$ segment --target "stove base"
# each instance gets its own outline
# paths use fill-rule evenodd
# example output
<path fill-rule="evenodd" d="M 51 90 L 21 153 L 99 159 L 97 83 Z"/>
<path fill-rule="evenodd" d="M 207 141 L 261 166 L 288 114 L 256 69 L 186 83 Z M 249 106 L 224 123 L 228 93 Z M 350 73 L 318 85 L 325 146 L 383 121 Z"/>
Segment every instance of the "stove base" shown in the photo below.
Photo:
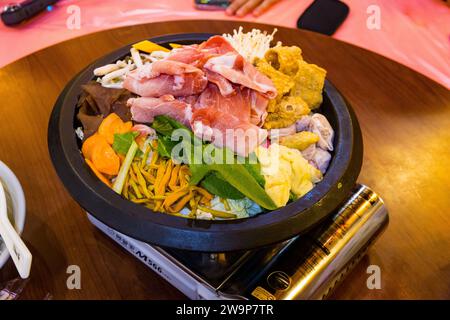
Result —
<path fill-rule="evenodd" d="M 129 237 L 107 226 L 88 213 L 89 220 L 99 229 L 191 299 L 205 299 L 209 300 L 226 299 L 255 299 L 264 300 L 323 299 L 329 296 L 334 289 L 344 278 L 362 257 L 388 224 L 388 214 L 381 198 L 366 186 L 357 185 L 348 199 L 333 215 L 319 226 L 307 234 L 273 246 L 239 253 L 215 254 L 195 253 L 156 247 Z M 232 267 L 226 268 L 222 278 L 213 279 L 205 273 L 215 264 L 219 264 L 218 256 L 224 259 L 230 258 Z"/>

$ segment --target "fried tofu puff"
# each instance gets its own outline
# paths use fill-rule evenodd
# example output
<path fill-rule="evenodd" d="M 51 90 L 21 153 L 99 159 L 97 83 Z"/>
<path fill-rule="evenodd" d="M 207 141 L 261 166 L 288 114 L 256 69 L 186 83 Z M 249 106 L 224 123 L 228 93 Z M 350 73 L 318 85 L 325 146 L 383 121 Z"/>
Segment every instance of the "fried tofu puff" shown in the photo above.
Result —
<path fill-rule="evenodd" d="M 294 80 L 290 77 L 277 70 L 269 64 L 266 60 L 258 59 L 256 62 L 256 66 L 258 70 L 271 79 L 278 93 L 276 98 L 269 101 L 268 112 L 275 112 L 277 103 L 280 102 L 283 96 L 289 93 L 294 86 L 295 85 Z"/>
<path fill-rule="evenodd" d="M 322 93 L 326 72 L 325 70 L 313 64 L 309 64 L 304 61 L 302 57 L 302 52 L 300 48 L 295 46 L 279 46 L 268 50 L 263 59 L 259 59 L 255 62 L 257 69 L 272 80 L 276 89 L 278 94 L 276 98 L 269 101 L 267 110 L 268 114 L 263 127 L 267 129 L 283 128 L 291 125 L 297 121 L 302 116 L 310 113 L 311 109 L 319 107 L 322 102 Z"/>
<path fill-rule="evenodd" d="M 301 97 L 291 96 L 284 96 L 280 101 L 276 103 L 274 112 L 269 112 L 264 124 L 264 128 L 268 129 L 283 128 L 287 127 L 295 123 L 301 117 L 310 113 L 310 110 L 305 102 Z"/>
<path fill-rule="evenodd" d="M 302 151 L 309 147 L 309 146 L 318 142 L 320 137 L 316 134 L 308 131 L 303 131 L 301 132 L 295 133 L 295 134 L 282 137 L 279 140 L 279 144 L 285 146 L 289 148 L 296 149 Z"/>
<path fill-rule="evenodd" d="M 320 106 L 323 100 L 322 96 L 322 92 L 326 75 L 326 70 L 314 64 L 310 64 L 302 60 L 303 61 L 298 61 L 298 70 L 296 74 L 293 79 L 295 84 L 290 93 L 291 95 L 296 96 L 300 96 L 307 104 L 310 109 L 314 109 Z"/>
<path fill-rule="evenodd" d="M 294 81 L 294 85 L 290 92 L 290 95 L 299 96 L 305 101 L 310 109 L 317 108 L 322 102 L 322 93 L 326 72 L 323 68 L 321 68 L 314 64 L 310 64 L 304 61 L 302 57 L 302 52 L 300 48 L 296 46 L 279 46 L 268 50 L 265 55 L 265 59 L 275 70 L 288 76 Z"/>
<path fill-rule="evenodd" d="M 280 47 L 275 47 L 268 50 L 265 55 L 265 60 L 272 66 L 277 70 L 288 76 L 293 76 L 297 73 L 299 68 L 298 61 L 303 60 L 302 56 L 302 52 L 300 48 L 296 46 L 278 46 Z"/>

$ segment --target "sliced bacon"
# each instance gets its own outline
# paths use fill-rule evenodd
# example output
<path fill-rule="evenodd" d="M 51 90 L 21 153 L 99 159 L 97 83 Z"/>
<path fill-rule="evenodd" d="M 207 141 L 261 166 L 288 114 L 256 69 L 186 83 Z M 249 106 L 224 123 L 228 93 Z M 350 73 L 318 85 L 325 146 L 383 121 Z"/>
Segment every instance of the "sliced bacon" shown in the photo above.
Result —
<path fill-rule="evenodd" d="M 147 97 L 133 98 L 129 99 L 127 103 L 131 108 L 132 120 L 142 123 L 149 123 L 153 122 L 155 116 L 162 115 L 166 115 L 176 120 L 185 125 L 190 126 L 191 112 L 191 108 L 189 104 L 178 100 L 170 95 L 164 95 L 159 98 Z"/>

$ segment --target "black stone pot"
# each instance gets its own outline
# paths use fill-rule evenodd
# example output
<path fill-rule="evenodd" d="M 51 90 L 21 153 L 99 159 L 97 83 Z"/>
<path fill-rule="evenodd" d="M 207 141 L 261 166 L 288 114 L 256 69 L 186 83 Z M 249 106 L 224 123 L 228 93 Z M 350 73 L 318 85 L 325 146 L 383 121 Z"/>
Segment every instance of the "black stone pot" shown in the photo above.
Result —
<path fill-rule="evenodd" d="M 48 145 L 51 158 L 58 175 L 72 196 L 83 208 L 105 224 L 136 239 L 159 246 L 206 252 L 222 252 L 255 248 L 283 241 L 305 232 L 331 214 L 348 195 L 355 183 L 361 168 L 363 147 L 360 129 L 353 111 L 336 89 L 328 80 L 325 84 L 323 104 L 317 111 L 325 115 L 335 130 L 335 150 L 332 155 L 332 160 L 323 180 L 302 198 L 280 209 L 250 218 L 226 221 L 208 221 L 187 219 L 154 212 L 143 206 L 124 199 L 106 186 L 93 174 L 85 163 L 80 151 L 80 146 L 75 133 L 75 128 L 79 125 L 75 118 L 77 99 L 81 92 L 81 86 L 93 78 L 93 69 L 122 58 L 129 53 L 130 45 L 105 56 L 86 68 L 67 85 L 56 102 L 49 122 L 48 133 Z M 166 47 L 169 43 L 192 44 L 206 40 L 211 34 L 178 34 L 149 39 Z"/>

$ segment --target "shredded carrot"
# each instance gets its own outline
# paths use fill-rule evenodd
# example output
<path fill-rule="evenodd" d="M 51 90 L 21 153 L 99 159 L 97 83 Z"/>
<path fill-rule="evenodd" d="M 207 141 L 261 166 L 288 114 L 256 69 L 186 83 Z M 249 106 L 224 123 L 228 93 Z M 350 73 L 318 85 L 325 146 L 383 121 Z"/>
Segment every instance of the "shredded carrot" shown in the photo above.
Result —
<path fill-rule="evenodd" d="M 190 192 L 189 194 L 184 196 L 181 200 L 178 201 L 173 209 L 173 212 L 179 212 L 189 201 L 192 197 L 192 193 Z"/>
<path fill-rule="evenodd" d="M 158 168 L 157 170 L 157 174 L 154 185 L 155 185 L 155 194 L 156 194 L 160 195 L 161 190 L 159 187 L 160 184 L 162 179 L 163 179 L 165 171 L 165 167 L 162 163 Z"/>
<path fill-rule="evenodd" d="M 158 152 L 154 151 L 152 157 L 151 161 L 151 165 L 155 165 L 158 159 Z"/>
<path fill-rule="evenodd" d="M 173 168 L 171 176 L 169 182 L 169 187 L 171 190 L 175 190 L 177 188 L 178 174 L 178 173 L 180 169 L 181 165 L 175 165 L 175 167 Z"/>
<path fill-rule="evenodd" d="M 158 156 L 157 152 L 153 151 L 151 158 L 150 164 L 146 165 L 145 153 L 150 157 L 150 149 L 148 146 L 143 157 L 135 160 L 132 164 L 128 174 L 125 187 L 122 194 L 131 201 L 144 205 L 151 210 L 174 215 L 193 218 L 199 208 L 199 204 L 205 205 L 209 205 L 214 196 L 201 187 L 189 185 L 191 173 L 188 166 L 183 164 L 176 164 L 170 159 L 165 159 Z M 186 207 L 190 210 L 188 216 L 179 212 Z M 225 213 L 221 217 L 226 218 L 231 217 Z M 147 146 L 156 145 L 152 143 Z M 221 215 L 220 212 L 217 216 Z"/>
<path fill-rule="evenodd" d="M 163 205 L 167 208 L 169 207 L 178 200 L 189 192 L 188 190 L 184 190 L 186 191 L 181 191 L 175 192 L 167 196 L 165 200 L 164 201 Z"/>
<path fill-rule="evenodd" d="M 170 160 L 168 160 L 166 166 L 165 172 L 162 178 L 158 184 L 155 183 L 155 194 L 164 194 L 164 191 L 166 188 L 170 178 L 172 169 L 172 161 Z"/>
<path fill-rule="evenodd" d="M 155 177 L 150 173 L 142 169 L 141 168 L 141 173 L 150 184 L 154 184 L 155 182 Z"/>
<path fill-rule="evenodd" d="M 134 180 L 132 178 L 130 181 L 130 184 L 135 193 L 136 197 L 138 198 L 142 198 L 142 194 L 140 193 L 139 189 L 136 184 Z"/>
<path fill-rule="evenodd" d="M 147 189 L 146 182 L 143 176 L 142 175 L 140 170 L 137 164 L 133 162 L 132 167 L 132 168 L 137 178 L 137 182 L 138 182 L 140 186 L 142 191 L 147 198 L 150 198 L 151 195 Z"/>
<path fill-rule="evenodd" d="M 193 189 L 199 192 L 203 197 L 208 199 L 211 200 L 213 199 L 213 195 L 209 193 L 209 192 L 202 188 L 198 187 L 193 187 Z"/>

